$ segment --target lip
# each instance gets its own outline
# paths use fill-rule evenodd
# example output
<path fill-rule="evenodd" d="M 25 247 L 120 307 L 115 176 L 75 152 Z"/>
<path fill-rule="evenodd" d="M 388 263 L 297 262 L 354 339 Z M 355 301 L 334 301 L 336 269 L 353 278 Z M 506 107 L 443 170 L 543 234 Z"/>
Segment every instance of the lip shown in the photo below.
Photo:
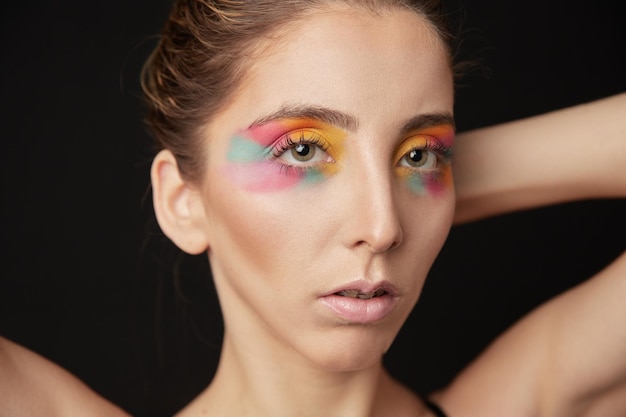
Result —
<path fill-rule="evenodd" d="M 397 292 L 393 285 L 386 281 L 375 283 L 362 280 L 358 280 L 341 286 L 326 294 L 320 297 L 320 301 L 336 315 L 349 322 L 360 324 L 372 323 L 381 320 L 393 310 L 397 301 Z M 355 298 L 338 295 L 340 291 L 357 290 L 364 293 L 377 291 L 375 290 L 382 289 L 386 291 L 384 295 L 366 299 Z"/>

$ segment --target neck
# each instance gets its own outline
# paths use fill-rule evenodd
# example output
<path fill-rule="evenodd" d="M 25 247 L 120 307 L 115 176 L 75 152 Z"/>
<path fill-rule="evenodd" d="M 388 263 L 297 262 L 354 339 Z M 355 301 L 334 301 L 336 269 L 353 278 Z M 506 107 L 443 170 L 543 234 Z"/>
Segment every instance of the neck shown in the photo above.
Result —
<path fill-rule="evenodd" d="M 182 417 L 198 415 L 233 416 L 252 416 L 290 417 L 296 415 L 303 417 L 317 416 L 336 417 L 420 416 L 424 412 L 420 402 L 403 387 L 389 377 L 379 362 L 367 368 L 354 371 L 329 371 L 291 360 L 288 355 L 276 355 L 259 348 L 253 352 L 240 350 L 226 333 L 217 373 L 210 386 L 177 416 Z"/>

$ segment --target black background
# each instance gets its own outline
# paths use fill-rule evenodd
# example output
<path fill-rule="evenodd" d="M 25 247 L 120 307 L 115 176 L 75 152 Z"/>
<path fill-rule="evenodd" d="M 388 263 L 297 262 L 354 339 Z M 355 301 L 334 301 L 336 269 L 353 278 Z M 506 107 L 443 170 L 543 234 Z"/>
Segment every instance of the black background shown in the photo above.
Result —
<path fill-rule="evenodd" d="M 151 221 L 150 201 L 143 199 L 148 185 L 150 140 L 142 125 L 138 73 L 168 12 L 168 0 L 102 1 L 4 2 L 1 10 L 0 118 L 2 186 L 0 296 L 0 333 L 36 351 L 75 373 L 95 390 L 137 416 L 169 416 L 208 384 L 218 357 L 221 325 L 217 303 L 202 259 L 184 259 L 176 280 L 171 266 L 178 256 Z M 421 300 L 385 360 L 392 373 L 416 390 L 427 391 L 444 384 L 495 336 L 536 305 L 593 274 L 626 248 L 626 201 L 597 200 L 530 210 L 454 227 L 439 259 L 435 263 Z M 626 91 L 624 59 L 626 28 L 613 2 L 550 1 L 533 8 L 524 2 L 462 1 L 449 5 L 455 19 L 463 18 L 466 56 L 479 59 L 492 71 L 488 78 L 475 73 L 467 79 L 471 86 L 458 90 L 456 114 L 460 131 L 528 116 Z M 589 137 L 589 147 L 600 146 L 603 138 Z"/>

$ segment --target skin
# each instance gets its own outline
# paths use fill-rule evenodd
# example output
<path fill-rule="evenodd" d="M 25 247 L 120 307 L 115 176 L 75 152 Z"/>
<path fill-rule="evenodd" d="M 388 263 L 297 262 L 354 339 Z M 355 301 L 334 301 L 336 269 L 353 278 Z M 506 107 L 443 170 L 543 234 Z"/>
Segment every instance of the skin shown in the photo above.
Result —
<path fill-rule="evenodd" d="M 182 248 L 191 253 L 208 252 L 225 320 L 225 337 L 218 372 L 210 387 L 179 415 L 247 415 L 251 409 L 256 416 L 307 415 L 375 416 L 380 415 L 427 415 L 419 401 L 385 374 L 380 361 L 419 297 L 427 272 L 445 240 L 452 221 L 455 201 L 450 172 L 442 152 L 440 164 L 426 171 L 407 168 L 405 155 L 415 146 L 426 146 L 419 135 L 432 134 L 436 141 L 451 145 L 451 125 L 440 135 L 441 120 L 434 127 L 423 121 L 426 115 L 451 118 L 453 103 L 452 78 L 444 47 L 432 28 L 417 14 L 395 10 L 376 17 L 364 11 L 334 7 L 311 15 L 283 37 L 280 50 L 271 48 L 258 59 L 232 103 L 205 128 L 207 169 L 200 184 L 187 184 L 180 178 L 172 155 L 166 151 L 157 156 L 152 168 L 156 213 L 163 230 Z M 247 129 L 259 119 L 283 109 L 325 108 L 348 115 L 353 123 L 324 124 L 319 131 L 335 148 L 320 162 L 328 173 L 320 180 L 279 187 L 244 183 L 238 179 L 256 162 L 247 154 L 242 158 L 241 138 L 263 142 Z M 319 301 L 321 296 L 356 280 L 369 283 L 384 280 L 395 288 L 395 305 L 389 314 L 374 323 L 357 324 L 344 320 Z M 434 171 L 440 171 L 437 189 L 416 190 L 406 177 L 426 178 Z M 268 178 L 278 174 L 275 169 L 261 167 L 257 173 Z M 287 154 L 278 163 L 294 163 Z M 339 127 L 340 134 L 327 133 Z"/>
<path fill-rule="evenodd" d="M 455 159 L 454 164 L 457 201 L 455 222 L 465 222 L 517 210 L 576 200 L 602 198 L 622 198 L 626 196 L 626 177 L 623 173 L 623 168 L 626 164 L 626 153 L 624 149 L 626 126 L 623 115 L 626 110 L 626 93 L 616 95 L 527 118 L 463 133 L 455 145 Z M 532 153 L 528 149 L 542 149 L 542 154 Z M 593 164 L 587 161 L 602 161 Z"/>
<path fill-rule="evenodd" d="M 26 348 L 4 338 L 0 336 L 0 397 L 2 401 L 0 405 L 0 415 L 15 417 L 44 416 L 57 417 L 95 417 L 99 416 L 116 417 L 130 417 L 130 415 L 100 396 L 92 390 L 83 382 L 73 375 L 45 358 Z"/>

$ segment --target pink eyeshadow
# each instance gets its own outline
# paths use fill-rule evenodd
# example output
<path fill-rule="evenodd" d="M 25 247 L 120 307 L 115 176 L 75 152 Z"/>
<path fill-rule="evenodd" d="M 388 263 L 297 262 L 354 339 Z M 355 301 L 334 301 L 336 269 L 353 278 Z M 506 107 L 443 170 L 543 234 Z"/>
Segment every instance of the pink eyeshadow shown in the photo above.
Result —
<path fill-rule="evenodd" d="M 284 124 L 279 122 L 273 122 L 262 125 L 255 126 L 241 132 L 239 133 L 253 140 L 260 145 L 265 147 L 270 145 L 277 139 L 288 131 L 289 131 L 288 127 Z"/>
<path fill-rule="evenodd" d="M 263 163 L 230 165 L 224 168 L 224 173 L 231 181 L 249 191 L 258 192 L 277 191 L 292 187 L 301 181 L 301 175 L 293 174 L 286 174 L 281 170 L 286 169 L 279 164 L 269 162 Z"/>

